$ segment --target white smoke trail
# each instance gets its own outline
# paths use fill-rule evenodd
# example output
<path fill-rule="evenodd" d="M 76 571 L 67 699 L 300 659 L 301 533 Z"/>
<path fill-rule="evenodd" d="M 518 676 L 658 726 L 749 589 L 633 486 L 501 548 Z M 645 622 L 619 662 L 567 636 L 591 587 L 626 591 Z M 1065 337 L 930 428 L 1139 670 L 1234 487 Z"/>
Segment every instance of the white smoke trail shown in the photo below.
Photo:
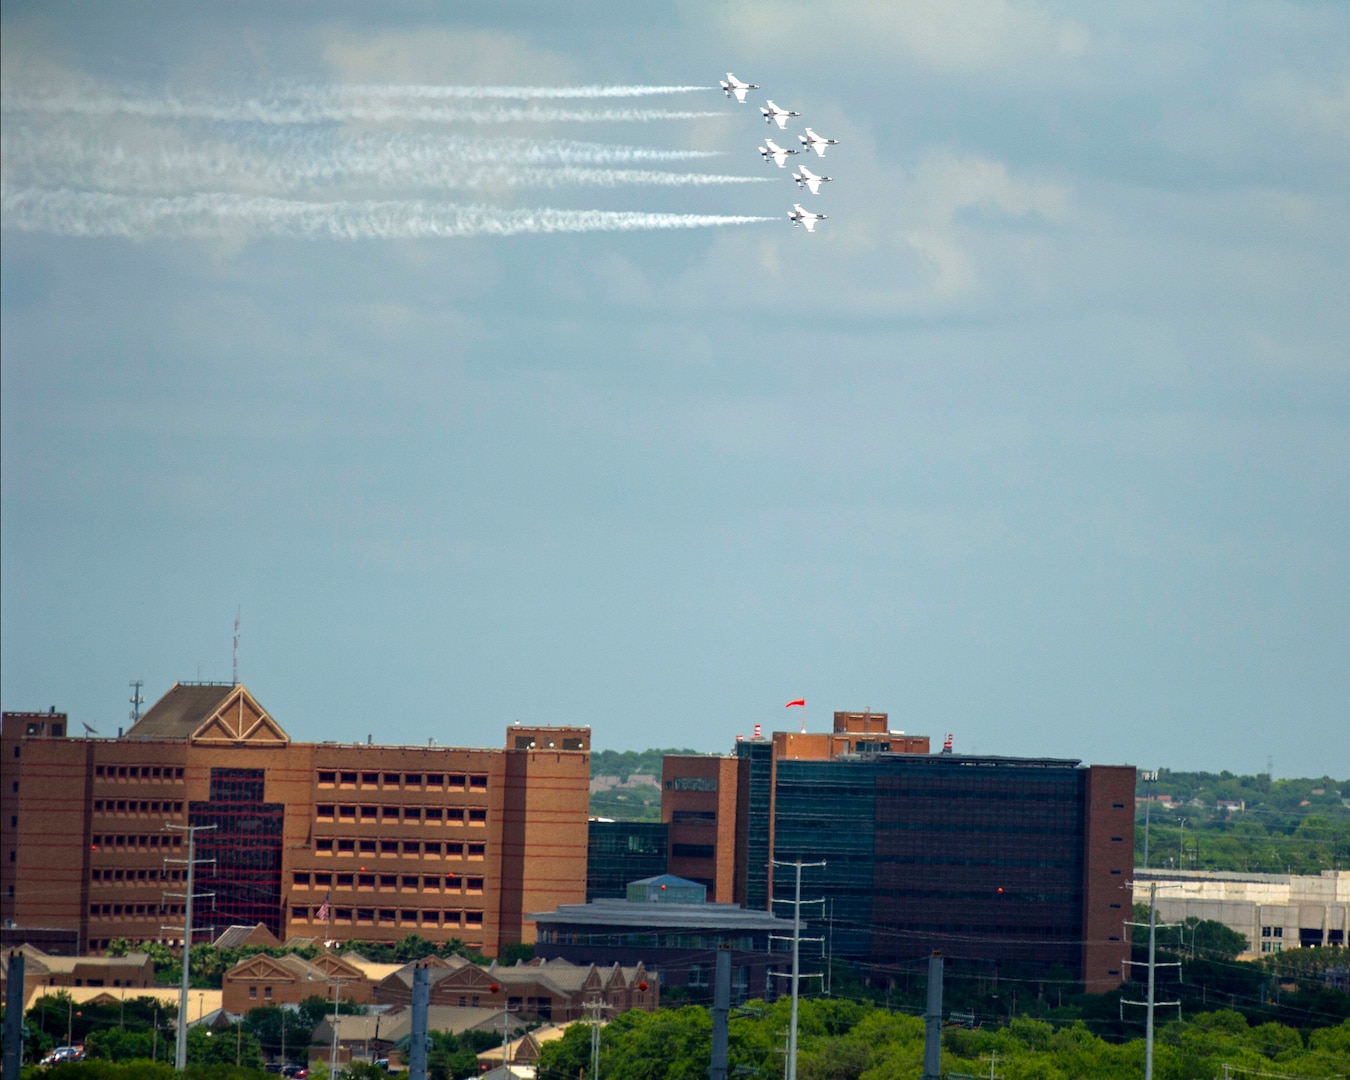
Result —
<path fill-rule="evenodd" d="M 304 93 L 265 97 L 182 96 L 171 92 L 153 96 L 114 93 L 95 87 L 54 92 L 31 91 L 17 86 L 0 89 L 5 113 L 52 113 L 103 117 L 121 114 L 143 118 L 285 125 L 332 123 L 356 121 L 489 124 L 583 122 L 600 123 L 697 119 L 719 115 L 716 111 L 625 108 L 563 108 L 538 106 L 467 108 L 445 103 L 452 100 L 484 101 L 495 97 L 525 100 L 595 99 L 604 97 L 639 96 L 638 91 L 681 92 L 678 88 L 604 87 L 577 88 L 443 87 L 314 88 Z"/>
<path fill-rule="evenodd" d="M 496 99 L 599 99 L 630 98 L 679 94 L 719 89 L 710 85 L 595 85 L 575 87 L 515 86 L 466 86 L 387 84 L 327 87 L 293 85 L 289 92 L 297 96 L 361 98 Z"/>
<path fill-rule="evenodd" d="M 100 193 L 23 189 L 0 196 L 0 218 L 7 228 L 75 237 L 113 237 L 138 240 L 157 238 L 226 238 L 267 235 L 306 239 L 348 239 L 454 238 L 491 235 L 702 228 L 778 220 L 767 217 L 555 209 L 512 210 L 480 205 L 463 206 L 417 200 L 330 202 L 321 203 L 215 193 L 173 197 L 147 197 Z"/>
<path fill-rule="evenodd" d="M 158 133 L 158 145 L 107 137 L 103 133 L 55 129 L 20 123 L 0 136 L 0 156 L 5 184 L 39 188 L 70 188 L 160 194 L 211 191 L 293 194 L 342 185 L 382 189 L 510 189 L 533 187 L 553 189 L 569 186 L 698 186 L 767 182 L 764 177 L 589 167 L 575 162 L 666 160 L 713 155 L 697 151 L 661 151 L 578 143 L 552 143 L 519 139 L 480 141 L 458 136 L 360 136 L 345 139 L 328 132 L 306 135 L 290 131 L 245 148 L 220 138 L 199 142 L 172 131 Z"/>

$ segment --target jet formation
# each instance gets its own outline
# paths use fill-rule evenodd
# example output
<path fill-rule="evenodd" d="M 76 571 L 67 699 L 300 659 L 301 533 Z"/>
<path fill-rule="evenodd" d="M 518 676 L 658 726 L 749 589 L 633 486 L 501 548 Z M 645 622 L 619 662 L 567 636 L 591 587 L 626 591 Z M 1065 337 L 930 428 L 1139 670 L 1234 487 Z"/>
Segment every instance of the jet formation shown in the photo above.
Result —
<path fill-rule="evenodd" d="M 785 168 L 788 156 L 813 152 L 823 159 L 827 148 L 839 144 L 839 140 L 820 136 L 810 127 L 805 127 L 805 133 L 796 136 L 803 150 L 790 149 L 781 146 L 768 137 L 758 149 L 764 162 L 771 161 L 780 168 Z M 759 109 L 767 125 L 776 123 L 780 130 L 786 130 L 788 120 L 803 115 L 799 112 L 779 107 L 771 98 Z M 832 182 L 832 177 L 816 174 L 803 165 L 791 174 L 798 187 L 809 191 L 812 196 L 819 195 L 822 183 Z M 719 80 L 719 85 L 729 99 L 734 96 L 738 103 L 745 104 L 748 91 L 761 88 L 756 84 L 743 82 L 727 71 L 725 80 Z M 814 232 L 816 224 L 829 216 L 806 210 L 795 202 L 787 215 L 795 228 L 804 227 L 808 233 Z"/>

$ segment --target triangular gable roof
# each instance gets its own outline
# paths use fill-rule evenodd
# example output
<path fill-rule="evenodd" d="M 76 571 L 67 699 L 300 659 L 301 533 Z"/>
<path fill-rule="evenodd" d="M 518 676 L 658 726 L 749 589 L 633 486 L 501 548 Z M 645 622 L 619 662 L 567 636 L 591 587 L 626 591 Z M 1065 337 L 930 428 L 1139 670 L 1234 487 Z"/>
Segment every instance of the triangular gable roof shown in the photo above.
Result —
<path fill-rule="evenodd" d="M 324 952 L 308 963 L 328 978 L 336 977 L 343 980 L 357 980 L 364 979 L 364 973 L 353 964 L 338 956 Z"/>
<path fill-rule="evenodd" d="M 255 700 L 241 684 L 216 708 L 192 734 L 192 743 L 217 743 L 284 746 L 290 743 L 289 737 Z"/>
<path fill-rule="evenodd" d="M 462 967 L 447 974 L 435 982 L 435 989 L 444 993 L 465 990 L 486 990 L 497 980 L 491 973 L 471 964 L 467 964 Z"/>
<path fill-rule="evenodd" d="M 245 945 L 252 945 L 268 947 L 276 947 L 281 944 L 264 923 L 260 922 L 254 925 L 233 925 L 226 928 L 213 944 L 217 949 L 239 947 Z"/>
<path fill-rule="evenodd" d="M 192 684 L 176 683 L 125 734 L 126 739 L 187 740 L 212 744 L 288 745 L 289 737 L 241 684 Z"/>
<path fill-rule="evenodd" d="M 242 960 L 223 975 L 232 981 L 264 981 L 285 982 L 298 981 L 308 974 L 312 966 L 301 958 L 288 955 L 280 958 L 259 954 Z"/>

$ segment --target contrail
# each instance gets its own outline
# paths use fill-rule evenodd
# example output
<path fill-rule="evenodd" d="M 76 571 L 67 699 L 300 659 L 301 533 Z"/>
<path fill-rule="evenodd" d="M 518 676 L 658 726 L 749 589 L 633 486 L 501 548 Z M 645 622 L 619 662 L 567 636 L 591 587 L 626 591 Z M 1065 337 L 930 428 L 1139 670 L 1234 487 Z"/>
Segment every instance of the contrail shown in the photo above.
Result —
<path fill-rule="evenodd" d="M 227 140 L 185 141 L 179 132 L 162 132 L 160 145 L 109 138 L 98 133 L 55 131 L 22 124 L 0 136 L 0 154 L 5 182 L 26 187 L 87 189 L 155 194 L 220 191 L 290 194 L 343 185 L 392 189 L 476 189 L 584 186 L 699 186 L 766 182 L 765 177 L 588 167 L 583 162 L 670 160 L 715 156 L 703 151 L 664 151 L 580 143 L 554 143 L 518 139 L 482 141 L 461 137 L 358 136 L 347 140 L 327 133 L 308 135 L 290 131 L 244 147 Z"/>
<path fill-rule="evenodd" d="M 778 220 L 767 217 L 587 210 L 577 211 L 548 208 L 513 210 L 481 205 L 459 205 L 413 200 L 391 201 L 314 202 L 214 193 L 172 197 L 146 197 L 99 193 L 26 189 L 5 193 L 0 200 L 0 213 L 7 228 L 75 237 L 112 237 L 140 240 L 156 238 L 229 238 L 268 235 L 305 239 L 347 239 L 453 238 L 548 233 L 702 228 Z"/>
<path fill-rule="evenodd" d="M 648 92 L 667 93 L 699 88 L 591 87 L 576 88 L 480 87 L 421 87 L 313 88 L 306 92 L 262 97 L 233 97 L 183 96 L 170 92 L 155 96 L 114 93 L 92 88 L 45 94 L 6 86 L 0 95 L 6 113 L 35 112 L 98 116 L 125 115 L 159 119 L 194 119 L 218 122 L 287 125 L 357 121 L 492 124 L 577 122 L 604 123 L 698 119 L 720 115 L 717 111 L 628 108 L 564 108 L 535 106 L 466 108 L 452 103 L 457 100 L 478 101 L 494 99 L 539 100 L 590 99 L 641 96 Z"/>

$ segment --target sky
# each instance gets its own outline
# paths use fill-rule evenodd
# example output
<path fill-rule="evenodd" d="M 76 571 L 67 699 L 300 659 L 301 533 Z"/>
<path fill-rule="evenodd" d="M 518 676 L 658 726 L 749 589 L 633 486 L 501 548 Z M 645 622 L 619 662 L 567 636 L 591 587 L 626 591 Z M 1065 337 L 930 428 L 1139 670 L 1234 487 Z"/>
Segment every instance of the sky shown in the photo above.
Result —
<path fill-rule="evenodd" d="M 798 727 L 829 728 L 832 710 L 869 708 L 959 751 L 1285 776 L 1350 775 L 1350 8 L 1341 3 L 1054 4 L 987 1 L 398 4 L 7 3 L 2 19 L 3 243 L 0 247 L 0 690 L 4 710 L 57 709 L 109 736 L 127 723 L 132 679 L 151 703 L 178 680 L 231 680 L 239 616 L 238 676 L 294 739 L 499 746 L 510 723 L 591 725 L 595 748 L 729 750 L 738 734 Z M 756 153 L 766 135 L 793 149 L 805 124 L 839 144 L 779 169 Z M 740 106 L 715 86 L 728 70 L 761 86 Z M 803 114 L 780 133 L 758 114 L 766 98 Z M 786 217 L 794 201 L 829 216 L 810 235 Z M 833 179 L 813 196 L 790 179 L 801 162 Z"/>

